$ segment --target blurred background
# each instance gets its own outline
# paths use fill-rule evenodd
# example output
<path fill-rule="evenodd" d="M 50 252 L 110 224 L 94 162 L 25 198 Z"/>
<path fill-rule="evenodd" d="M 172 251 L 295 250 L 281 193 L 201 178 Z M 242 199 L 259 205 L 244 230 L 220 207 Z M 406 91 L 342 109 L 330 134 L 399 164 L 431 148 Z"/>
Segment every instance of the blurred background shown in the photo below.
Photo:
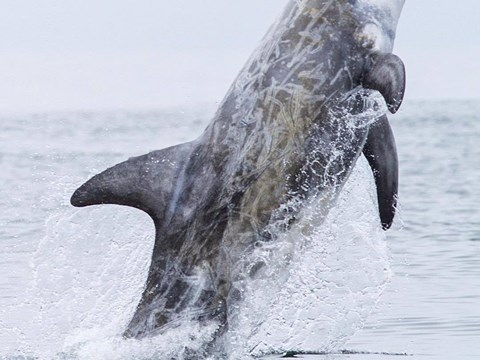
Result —
<path fill-rule="evenodd" d="M 274 19 L 281 11 L 287 0 L 168 0 L 0 0 L 0 239 L 0 359 L 19 359 L 28 353 L 36 359 L 152 359 L 159 345 L 131 344 L 112 336 L 122 332 L 139 299 L 149 263 L 154 231 L 145 215 L 123 207 L 74 210 L 69 204 L 70 195 L 85 179 L 131 156 L 194 139 L 209 122 L 216 103 L 221 101 L 229 86 Z M 406 63 L 408 79 L 406 99 L 398 114 L 390 118 L 397 140 L 400 163 L 400 210 L 393 228 L 386 235 L 366 232 L 363 241 L 376 243 L 372 250 L 388 247 L 385 272 L 391 267 L 394 275 L 375 309 L 367 306 L 343 307 L 348 311 L 373 312 L 366 323 L 334 321 L 344 348 L 362 351 L 414 354 L 408 359 L 467 360 L 479 359 L 480 309 L 480 187 L 480 82 L 479 69 L 480 0 L 407 0 L 398 27 L 395 51 Z M 367 275 L 372 262 L 365 256 L 363 268 L 334 252 L 348 280 L 355 281 L 355 275 Z M 372 183 L 359 181 L 361 187 L 372 192 Z M 360 241 L 354 250 L 371 249 Z M 349 336 L 359 325 L 365 325 L 355 336 Z M 363 221 L 353 217 L 350 226 Z M 358 252 L 349 251 L 350 256 L 358 258 Z M 334 359 L 351 359 L 348 354 Z"/>
<path fill-rule="evenodd" d="M 0 5 L 0 113 L 81 110 L 151 109 L 219 102 L 241 67 L 284 5 L 285 0 L 200 1 L 184 0 L 102 0 L 41 0 L 1 0 Z M 406 63 L 408 71 L 408 86 L 407 99 L 452 99 L 480 97 L 480 81 L 476 73 L 480 62 L 480 50 L 478 38 L 480 34 L 480 2 L 473 0 L 452 1 L 446 0 L 407 0 L 400 20 L 395 51 Z"/>

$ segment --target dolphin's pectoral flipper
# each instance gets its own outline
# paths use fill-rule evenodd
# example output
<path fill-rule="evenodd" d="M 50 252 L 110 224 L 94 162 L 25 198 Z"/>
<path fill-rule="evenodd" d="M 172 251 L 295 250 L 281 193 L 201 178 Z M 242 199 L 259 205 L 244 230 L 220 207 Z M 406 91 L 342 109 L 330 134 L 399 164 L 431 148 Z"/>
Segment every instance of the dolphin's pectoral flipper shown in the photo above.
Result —
<path fill-rule="evenodd" d="M 174 186 L 185 163 L 189 158 L 193 143 L 186 143 L 180 145 L 157 151 L 152 152 L 142 156 L 132 158 L 108 169 L 92 178 L 75 191 L 71 198 L 71 205 L 79 207 L 102 204 L 115 204 L 129 206 L 142 210 L 148 213 L 156 223 L 163 218 L 172 196 Z"/>
<path fill-rule="evenodd" d="M 398 111 L 404 97 L 406 84 L 406 78 L 405 67 L 402 61 L 398 56 L 391 54 L 386 54 L 377 52 L 371 55 L 369 59 L 367 72 L 364 74 L 363 87 L 379 91 L 385 99 L 389 110 L 392 114 Z"/>
<path fill-rule="evenodd" d="M 398 161 L 395 141 L 393 133 L 386 115 L 384 115 L 373 124 L 371 126 L 368 133 L 367 140 L 363 148 L 363 152 L 369 163 L 374 175 L 377 191 L 378 202 L 380 217 L 383 229 L 387 230 L 391 227 L 396 210 L 398 187 Z"/>

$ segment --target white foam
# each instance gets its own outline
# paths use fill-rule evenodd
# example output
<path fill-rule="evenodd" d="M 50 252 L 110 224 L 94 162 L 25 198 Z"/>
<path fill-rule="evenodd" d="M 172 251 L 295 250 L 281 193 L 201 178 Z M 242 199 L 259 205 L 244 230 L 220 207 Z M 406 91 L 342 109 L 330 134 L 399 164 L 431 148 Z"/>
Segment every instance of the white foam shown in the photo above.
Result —
<path fill-rule="evenodd" d="M 264 354 L 291 350 L 328 351 L 339 347 L 362 325 L 374 307 L 391 276 L 384 234 L 379 225 L 375 189 L 372 176 L 366 160 L 362 158 L 352 174 L 338 200 L 338 205 L 333 208 L 323 224 L 316 226 L 317 216 L 321 210 L 314 206 L 305 210 L 303 221 L 295 230 L 272 246 L 268 261 L 269 270 L 265 268 L 263 277 L 252 281 L 245 288 L 245 302 L 240 306 L 236 326 L 230 333 L 230 359 L 237 359 L 248 353 L 258 356 Z"/>
<path fill-rule="evenodd" d="M 318 226 L 320 208 L 313 206 L 306 209 L 300 224 L 292 232 L 252 256 L 261 255 L 266 264 L 257 277 L 248 281 L 243 288 L 245 301 L 238 305 L 235 321 L 231 321 L 229 334 L 225 337 L 225 345 L 231 359 L 238 360 L 249 356 L 295 349 L 310 350 L 329 350 L 339 347 L 360 327 L 373 309 L 390 276 L 384 233 L 380 230 L 373 179 L 365 159 L 361 158 L 339 197 L 338 202 L 322 224 Z M 34 257 L 35 283 L 28 296 L 37 310 L 37 316 L 22 329 L 25 347 L 19 349 L 22 353 L 34 355 L 40 360 L 56 358 L 71 359 L 163 359 L 167 357 L 182 357 L 186 349 L 198 350 L 212 339 L 215 326 L 202 326 L 196 323 L 188 322 L 159 336 L 143 340 L 125 340 L 120 336 L 134 309 L 142 290 L 150 258 L 153 230 L 147 216 L 134 210 L 111 206 L 88 209 L 65 211 L 52 217 L 47 223 L 47 233 Z"/>

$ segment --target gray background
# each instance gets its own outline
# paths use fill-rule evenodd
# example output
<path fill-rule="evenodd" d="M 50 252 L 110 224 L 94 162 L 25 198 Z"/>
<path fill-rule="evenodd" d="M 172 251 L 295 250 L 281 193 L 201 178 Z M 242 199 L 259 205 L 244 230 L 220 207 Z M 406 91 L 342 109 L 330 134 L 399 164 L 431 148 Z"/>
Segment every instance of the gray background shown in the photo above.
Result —
<path fill-rule="evenodd" d="M 193 106 L 220 101 L 236 75 L 269 26 L 280 13 L 287 0 L 174 0 L 0 0 L 0 113 L 61 110 L 151 109 L 178 106 Z M 479 42 L 477 38 L 480 34 L 480 0 L 407 0 L 400 22 L 395 52 L 403 58 L 408 68 L 408 99 L 452 99 L 480 97 L 480 78 L 476 72 L 480 62 Z"/>

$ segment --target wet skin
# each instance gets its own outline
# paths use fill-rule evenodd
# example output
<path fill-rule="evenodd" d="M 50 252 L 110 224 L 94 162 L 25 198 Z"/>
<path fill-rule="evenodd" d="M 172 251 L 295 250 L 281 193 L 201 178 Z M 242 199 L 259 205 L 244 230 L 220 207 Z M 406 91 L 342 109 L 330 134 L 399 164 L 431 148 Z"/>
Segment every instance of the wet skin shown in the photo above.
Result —
<path fill-rule="evenodd" d="M 395 142 L 386 115 L 377 110 L 383 106 L 374 95 L 381 92 L 390 112 L 396 112 L 402 101 L 405 85 L 404 67 L 400 59 L 391 53 L 399 13 L 380 1 L 309 1 L 291 2 L 236 79 L 207 129 L 197 140 L 130 159 L 92 178 L 75 192 L 71 201 L 74 206 L 117 204 L 135 207 L 148 213 L 155 223 L 156 235 L 151 265 L 143 296 L 124 336 L 139 338 L 161 332 L 188 320 L 218 322 L 218 334 L 227 330 L 230 305 L 241 300 L 240 290 L 233 285 L 244 277 L 253 276 L 263 264 L 244 264 L 245 256 L 256 246 L 275 240 L 279 231 L 288 231 L 301 215 L 303 203 L 320 202 L 327 214 L 363 150 L 375 175 L 379 205 L 379 221 L 385 229 L 390 227 L 395 212 L 398 172 Z M 404 1 L 393 2 L 399 9 Z"/>

